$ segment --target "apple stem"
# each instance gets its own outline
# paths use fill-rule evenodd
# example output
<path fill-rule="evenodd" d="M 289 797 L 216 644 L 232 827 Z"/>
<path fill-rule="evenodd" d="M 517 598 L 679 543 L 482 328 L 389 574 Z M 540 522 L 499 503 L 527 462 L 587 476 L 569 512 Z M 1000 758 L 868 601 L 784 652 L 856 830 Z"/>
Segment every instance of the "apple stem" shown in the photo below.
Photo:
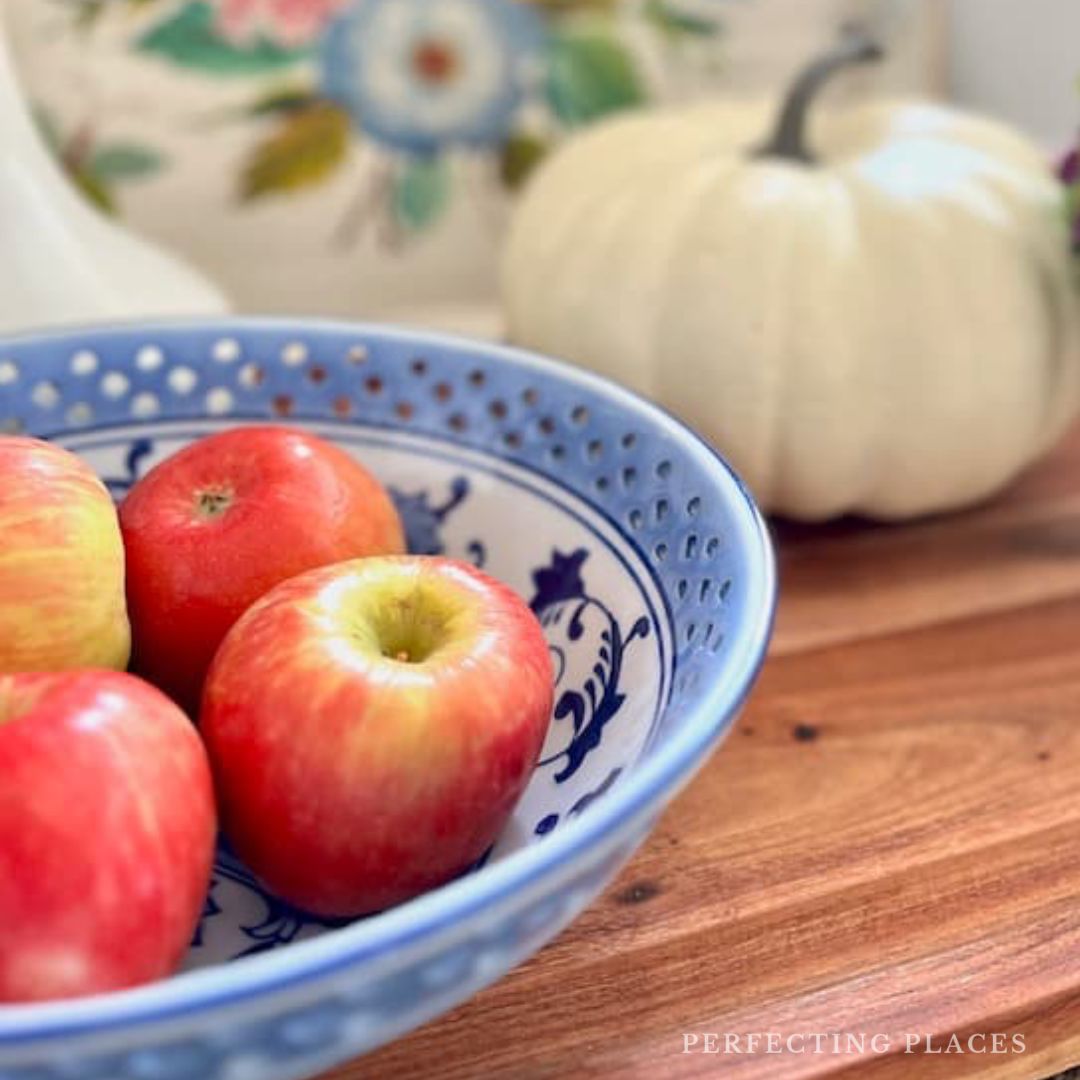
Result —
<path fill-rule="evenodd" d="M 398 661 L 404 663 L 410 662 L 411 657 L 407 650 L 402 649 L 397 652 L 394 658 Z"/>

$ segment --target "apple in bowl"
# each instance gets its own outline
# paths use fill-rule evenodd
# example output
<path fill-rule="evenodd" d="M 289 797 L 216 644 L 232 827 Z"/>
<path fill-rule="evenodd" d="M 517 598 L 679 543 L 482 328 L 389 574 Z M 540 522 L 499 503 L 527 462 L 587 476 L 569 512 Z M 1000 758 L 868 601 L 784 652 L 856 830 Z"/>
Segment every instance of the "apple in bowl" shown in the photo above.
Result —
<path fill-rule="evenodd" d="M 206 671 L 225 633 L 248 607 L 276 585 L 304 571 L 351 558 L 404 552 L 404 531 L 391 498 L 375 478 L 342 449 L 307 432 L 280 426 L 254 426 L 232 429 L 197 441 L 156 466 L 131 489 L 121 506 L 120 518 L 127 555 L 128 599 L 133 629 L 135 669 L 193 714 L 197 708 Z"/>
<path fill-rule="evenodd" d="M 0 672 L 41 671 L 88 667 L 125 668 L 130 654 L 130 635 L 124 588 L 125 558 L 116 511 L 107 489 L 86 464 L 63 448 L 37 439 L 0 435 Z"/>
<path fill-rule="evenodd" d="M 553 698 L 553 670 L 547 642 L 535 617 L 517 593 L 469 565 L 446 558 L 408 556 L 355 560 L 311 571 L 278 586 L 249 610 L 226 636 L 207 678 L 199 724 L 214 771 L 224 831 L 247 864 L 278 896 L 321 916 L 354 916 L 378 911 L 445 882 L 475 864 L 500 834 L 535 767 L 548 726 Z"/>
<path fill-rule="evenodd" d="M 201 912 L 210 876 L 216 832 L 216 816 L 210 768 L 196 730 L 178 707 L 152 686 L 119 671 L 84 671 L 0 675 L 0 927 L 0 1004 L 71 997 L 134 986 L 170 974 L 186 952 Z"/>

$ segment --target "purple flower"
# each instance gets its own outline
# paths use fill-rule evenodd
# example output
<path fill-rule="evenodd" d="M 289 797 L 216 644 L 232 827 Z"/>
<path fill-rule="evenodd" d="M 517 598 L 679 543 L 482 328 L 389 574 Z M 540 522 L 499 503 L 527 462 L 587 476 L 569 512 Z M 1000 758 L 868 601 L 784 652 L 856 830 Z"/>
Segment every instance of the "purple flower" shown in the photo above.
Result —
<path fill-rule="evenodd" d="M 1076 183 L 1080 178 L 1080 150 L 1074 148 L 1063 160 L 1059 166 L 1058 174 L 1063 183 L 1070 185 Z"/>

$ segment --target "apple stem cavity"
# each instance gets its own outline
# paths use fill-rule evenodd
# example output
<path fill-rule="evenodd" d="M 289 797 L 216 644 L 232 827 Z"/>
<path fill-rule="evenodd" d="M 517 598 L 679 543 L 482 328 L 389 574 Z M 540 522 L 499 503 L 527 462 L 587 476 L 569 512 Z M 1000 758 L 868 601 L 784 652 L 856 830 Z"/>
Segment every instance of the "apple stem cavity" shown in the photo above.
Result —
<path fill-rule="evenodd" d="M 453 639 L 453 624 L 460 615 L 460 598 L 441 596 L 430 585 L 405 579 L 396 579 L 359 604 L 354 614 L 353 636 L 357 644 L 367 653 L 399 664 L 422 665 L 431 660 Z"/>
<path fill-rule="evenodd" d="M 196 497 L 196 508 L 200 517 L 210 520 L 220 517 L 231 507 L 234 497 L 233 491 L 227 489 L 212 489 L 199 492 Z"/>

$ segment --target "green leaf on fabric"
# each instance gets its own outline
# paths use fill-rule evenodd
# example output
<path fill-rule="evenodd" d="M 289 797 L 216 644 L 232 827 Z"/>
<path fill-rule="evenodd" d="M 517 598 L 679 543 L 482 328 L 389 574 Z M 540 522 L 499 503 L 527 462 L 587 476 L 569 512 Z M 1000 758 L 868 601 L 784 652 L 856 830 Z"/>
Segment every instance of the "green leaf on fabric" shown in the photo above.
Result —
<path fill-rule="evenodd" d="M 73 173 L 69 173 L 69 178 L 89 201 L 99 209 L 110 215 L 114 215 L 117 210 L 116 204 L 112 194 L 105 182 L 89 170 L 81 169 Z"/>
<path fill-rule="evenodd" d="M 161 168 L 164 160 L 159 153 L 142 145 L 130 143 L 110 143 L 92 155 L 90 170 L 97 176 L 107 181 L 137 179 L 153 174 Z"/>
<path fill-rule="evenodd" d="M 669 37 L 675 38 L 680 36 L 701 37 L 716 37 L 722 32 L 722 26 L 718 21 L 712 20 L 673 8 L 667 0 L 646 0 L 644 13 L 649 22 Z"/>
<path fill-rule="evenodd" d="M 92 29 L 105 10 L 106 0 L 80 0 L 76 7 L 75 24 L 77 29 L 84 32 Z"/>
<path fill-rule="evenodd" d="M 250 44 L 236 45 L 222 37 L 216 27 L 214 9 L 204 0 L 191 0 L 171 17 L 153 27 L 138 39 L 136 45 L 142 51 L 156 54 L 182 66 L 221 76 L 244 76 L 268 72 L 291 64 L 307 55 L 307 50 L 283 48 L 265 39 L 260 39 Z"/>
<path fill-rule="evenodd" d="M 393 192 L 393 208 L 395 217 L 402 226 L 412 231 L 420 231 L 434 224 L 446 208 L 450 191 L 450 173 L 444 158 L 436 157 L 415 158 L 409 162 L 397 177 Z"/>
<path fill-rule="evenodd" d="M 270 88 L 245 109 L 246 115 L 253 116 L 291 113 L 317 105 L 321 100 L 315 90 L 309 87 L 286 85 L 279 85 Z"/>
<path fill-rule="evenodd" d="M 557 35 L 553 41 L 548 73 L 547 92 L 553 111 L 565 125 L 575 127 L 590 123 L 608 114 L 643 104 L 646 98 L 644 87 L 632 57 L 620 42 L 597 31 L 572 31 Z"/>
<path fill-rule="evenodd" d="M 547 13 L 558 15 L 583 12 L 612 12 L 622 0 L 526 0 Z"/>
<path fill-rule="evenodd" d="M 240 196 L 243 201 L 250 201 L 269 194 L 289 191 L 318 184 L 328 178 L 345 161 L 350 141 L 350 123 L 348 115 L 336 105 L 321 101 L 312 107 L 286 115 L 282 124 L 265 140 L 256 146 L 242 173 L 240 181 Z"/>
<path fill-rule="evenodd" d="M 33 106 L 32 116 L 38 131 L 52 153 L 57 157 L 62 157 L 63 139 L 52 115 L 42 106 Z"/>
<path fill-rule="evenodd" d="M 519 133 L 510 136 L 502 148 L 500 158 L 500 176 L 503 183 L 509 190 L 515 191 L 520 189 L 549 151 L 549 144 L 544 140 L 532 134 Z"/>

